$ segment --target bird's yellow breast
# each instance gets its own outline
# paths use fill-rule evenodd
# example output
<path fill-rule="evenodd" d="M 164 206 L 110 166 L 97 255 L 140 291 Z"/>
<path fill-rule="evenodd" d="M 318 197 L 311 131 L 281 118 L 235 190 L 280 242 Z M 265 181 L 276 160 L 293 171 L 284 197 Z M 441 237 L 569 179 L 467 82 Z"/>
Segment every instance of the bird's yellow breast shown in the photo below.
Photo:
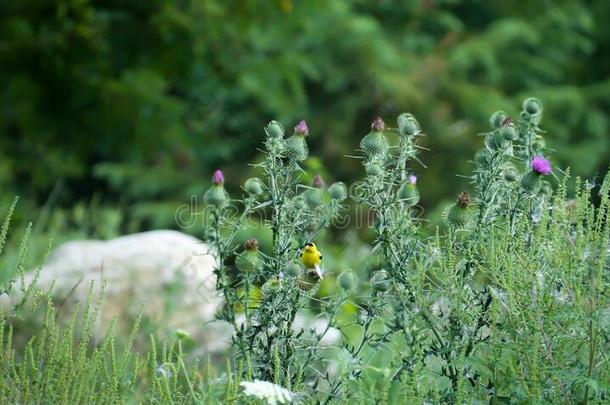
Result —
<path fill-rule="evenodd" d="M 312 268 L 321 263 L 322 256 L 320 252 L 314 247 L 306 247 L 301 255 L 301 260 L 304 266 L 308 268 Z"/>

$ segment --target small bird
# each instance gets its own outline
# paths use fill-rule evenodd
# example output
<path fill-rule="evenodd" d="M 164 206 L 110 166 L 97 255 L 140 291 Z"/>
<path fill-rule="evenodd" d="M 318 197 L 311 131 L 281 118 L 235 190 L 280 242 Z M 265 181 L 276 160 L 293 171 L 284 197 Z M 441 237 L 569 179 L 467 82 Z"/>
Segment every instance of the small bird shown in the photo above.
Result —
<path fill-rule="evenodd" d="M 322 260 L 322 255 L 314 243 L 310 242 L 305 244 L 304 248 L 300 255 L 300 258 L 302 263 L 308 271 L 314 272 L 316 276 L 322 280 L 323 274 L 320 264 Z"/>

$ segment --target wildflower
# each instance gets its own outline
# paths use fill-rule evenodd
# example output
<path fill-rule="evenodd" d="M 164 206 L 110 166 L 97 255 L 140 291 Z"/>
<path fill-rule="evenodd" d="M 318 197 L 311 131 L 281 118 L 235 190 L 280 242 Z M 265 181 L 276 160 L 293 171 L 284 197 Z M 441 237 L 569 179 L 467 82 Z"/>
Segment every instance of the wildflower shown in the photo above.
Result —
<path fill-rule="evenodd" d="M 294 133 L 298 135 L 305 136 L 307 136 L 309 133 L 308 126 L 305 120 L 301 120 L 294 128 Z"/>
<path fill-rule="evenodd" d="M 537 156 L 532 159 L 531 164 L 532 170 L 540 175 L 549 175 L 551 172 L 551 166 L 549 161 L 548 160 L 541 156 Z"/>
<path fill-rule="evenodd" d="M 523 103 L 523 110 L 521 113 L 521 118 L 525 121 L 530 122 L 536 125 L 540 123 L 542 117 L 543 107 L 542 103 L 538 99 L 530 97 L 526 99 Z"/>
<path fill-rule="evenodd" d="M 235 260 L 235 264 L 238 270 L 245 272 L 253 272 L 257 270 L 259 266 L 260 259 L 259 255 L 258 242 L 256 239 L 249 239 L 244 244 L 245 250 L 238 255 Z"/>
<path fill-rule="evenodd" d="M 470 196 L 468 192 L 463 192 L 459 194 L 455 204 L 448 210 L 445 216 L 446 221 L 451 227 L 460 228 L 464 227 L 468 223 L 469 217 Z"/>
<path fill-rule="evenodd" d="M 213 175 L 212 180 L 212 182 L 216 185 L 223 185 L 224 183 L 224 175 L 222 171 L 220 170 L 216 170 Z"/>
<path fill-rule="evenodd" d="M 416 205 L 419 201 L 420 197 L 419 192 L 416 185 L 417 181 L 416 175 L 412 174 L 407 177 L 407 181 L 401 186 L 398 192 L 398 196 L 400 200 L 405 200 L 408 205 L 412 206 Z"/>
<path fill-rule="evenodd" d="M 312 182 L 312 186 L 316 188 L 322 188 L 324 184 L 324 182 L 320 174 L 317 174 L 314 178 Z"/>
<path fill-rule="evenodd" d="M 323 194 L 322 189 L 324 182 L 320 174 L 317 174 L 314 178 L 312 182 L 312 188 L 307 190 L 304 194 L 305 200 L 311 207 L 316 207 L 323 204 Z"/>
<path fill-rule="evenodd" d="M 212 205 L 219 206 L 225 203 L 228 198 L 228 195 L 224 188 L 224 181 L 225 181 L 223 172 L 220 170 L 216 170 L 212 177 L 212 181 L 213 185 L 209 188 L 205 195 L 206 202 Z"/>
<path fill-rule="evenodd" d="M 385 129 L 385 123 L 381 117 L 378 117 L 372 122 L 371 127 L 374 132 L 383 132 Z"/>
<path fill-rule="evenodd" d="M 265 381 L 255 380 L 252 382 L 244 381 L 239 384 L 244 390 L 244 394 L 247 396 L 251 396 L 260 400 L 265 403 L 272 405 L 290 403 L 296 399 L 296 395 L 290 391 L 278 385 Z"/>
<path fill-rule="evenodd" d="M 383 133 L 385 126 L 384 121 L 378 116 L 371 125 L 372 131 L 361 140 L 360 147 L 369 158 L 370 159 L 380 155 L 385 155 L 389 148 L 388 142 Z"/>
<path fill-rule="evenodd" d="M 302 121 L 294 127 L 294 134 L 286 140 L 285 147 L 286 151 L 286 155 L 292 160 L 297 161 L 303 161 L 308 157 L 309 151 L 305 138 L 309 133 L 308 127 L 306 121 Z"/>

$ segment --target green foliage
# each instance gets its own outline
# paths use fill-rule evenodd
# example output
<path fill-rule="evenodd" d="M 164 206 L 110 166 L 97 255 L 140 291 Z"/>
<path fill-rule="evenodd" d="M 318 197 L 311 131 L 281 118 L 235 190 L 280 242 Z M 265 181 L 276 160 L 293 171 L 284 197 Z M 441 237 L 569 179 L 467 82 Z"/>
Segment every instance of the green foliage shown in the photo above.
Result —
<path fill-rule="evenodd" d="M 336 0 L 329 4 L 325 1 L 214 1 L 165 2 L 161 1 L 93 2 L 4 0 L 0 6 L 0 76 L 5 84 L 0 92 L 0 184 L 41 204 L 60 178 L 66 178 L 68 189 L 59 200 L 88 199 L 96 190 L 105 189 L 108 201 L 121 203 L 127 230 L 173 226 L 173 207 L 193 194 L 201 174 L 222 165 L 237 185 L 249 175 L 240 162 L 256 160 L 258 142 L 252 135 L 266 117 L 274 116 L 288 123 L 309 116 L 313 127 L 321 134 L 312 144 L 323 154 L 333 178 L 352 182 L 358 177 L 358 163 L 338 164 L 343 151 L 353 149 L 359 141 L 353 136 L 375 115 L 413 111 L 431 136 L 426 142 L 433 152 L 425 158 L 434 164 L 421 181 L 426 209 L 457 192 L 464 186 L 446 173 L 469 173 L 468 162 L 452 157 L 470 155 L 478 145 L 467 135 L 479 130 L 491 104 L 515 114 L 510 107 L 526 93 L 536 92 L 551 115 L 546 128 L 557 159 L 585 176 L 593 176 L 608 163 L 608 47 L 610 36 L 604 19 L 609 10 L 607 1 L 529 1 L 526 7 L 509 0 L 492 2 L 456 1 L 417 2 Z"/>

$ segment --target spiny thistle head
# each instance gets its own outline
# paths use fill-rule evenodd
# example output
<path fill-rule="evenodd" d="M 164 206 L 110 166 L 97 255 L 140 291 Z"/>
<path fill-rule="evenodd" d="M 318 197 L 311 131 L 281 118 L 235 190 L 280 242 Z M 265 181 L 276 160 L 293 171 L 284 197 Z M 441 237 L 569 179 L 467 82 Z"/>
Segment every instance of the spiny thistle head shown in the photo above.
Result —
<path fill-rule="evenodd" d="M 282 125 L 278 122 L 274 120 L 270 122 L 269 122 L 265 128 L 265 132 L 268 138 L 283 138 L 284 136 L 284 129 Z"/>
<path fill-rule="evenodd" d="M 490 118 L 489 121 L 491 128 L 494 129 L 500 128 L 503 122 L 508 116 L 508 114 L 504 111 L 500 110 L 493 113 Z"/>
<path fill-rule="evenodd" d="M 235 260 L 235 265 L 237 269 L 243 272 L 253 272 L 257 270 L 260 262 L 260 258 L 258 252 L 258 241 L 255 239 L 248 239 L 244 244 L 245 250 L 238 255 Z"/>
<path fill-rule="evenodd" d="M 244 184 L 244 188 L 246 192 L 252 195 L 259 195 L 263 193 L 263 186 L 262 182 L 259 178 L 253 177 L 255 178 L 248 178 Z"/>
<path fill-rule="evenodd" d="M 456 228 L 460 228 L 464 227 L 468 223 L 469 217 L 469 208 L 471 201 L 470 196 L 467 192 L 463 192 L 459 194 L 455 204 L 449 208 L 449 209 L 446 213 L 446 221 L 451 227 Z"/>
<path fill-rule="evenodd" d="M 294 128 L 294 134 L 296 135 L 303 136 L 303 137 L 308 135 L 309 133 L 308 126 L 305 120 L 301 120 Z"/>
<path fill-rule="evenodd" d="M 214 173 L 212 177 L 212 182 L 216 185 L 223 185 L 225 180 L 224 179 L 224 175 L 222 171 L 218 169 L 214 172 Z"/>
<path fill-rule="evenodd" d="M 488 165 L 489 165 L 491 157 L 491 153 L 487 148 L 483 148 L 478 151 L 475 155 L 474 159 L 476 163 L 480 166 L 484 167 Z"/>
<path fill-rule="evenodd" d="M 533 171 L 540 175 L 549 175 L 551 172 L 551 165 L 549 161 L 542 156 L 536 156 L 532 159 L 531 163 L 532 171 Z"/>
<path fill-rule="evenodd" d="M 363 137 L 360 144 L 360 148 L 362 149 L 369 159 L 377 157 L 380 155 L 385 155 L 389 148 L 388 142 L 383 133 L 385 128 L 385 124 L 382 119 L 378 116 L 371 125 L 372 131 L 364 137 Z"/>
<path fill-rule="evenodd" d="M 389 287 L 389 278 L 388 274 L 386 270 L 377 270 L 373 275 L 370 280 L 371 287 L 374 291 L 381 292 L 386 291 Z"/>
<path fill-rule="evenodd" d="M 212 205 L 219 206 L 224 204 L 228 198 L 227 193 L 224 188 L 224 176 L 221 170 L 216 170 L 212 177 L 212 181 L 213 185 L 209 188 L 205 195 L 205 201 Z"/>
<path fill-rule="evenodd" d="M 336 182 L 331 185 L 328 190 L 331 199 L 338 201 L 342 201 L 346 199 L 347 197 L 347 189 L 346 185 L 342 182 Z"/>
<path fill-rule="evenodd" d="M 288 138 L 285 143 L 285 150 L 286 156 L 292 160 L 297 161 L 303 161 L 308 157 L 309 153 L 309 149 L 305 140 L 305 136 L 301 134 L 297 134 L 295 129 L 295 134 Z"/>
<path fill-rule="evenodd" d="M 411 136 L 419 134 L 421 130 L 419 123 L 413 115 L 409 113 L 403 113 L 398 116 L 397 121 L 398 129 L 400 136 Z"/>
<path fill-rule="evenodd" d="M 381 117 L 376 117 L 378 118 L 375 118 L 371 125 L 371 127 L 372 131 L 377 132 L 383 132 L 385 129 L 385 123 Z"/>
<path fill-rule="evenodd" d="M 489 149 L 496 151 L 500 150 L 505 147 L 506 147 L 508 142 L 504 136 L 500 131 L 501 130 L 497 130 L 490 133 L 486 136 L 486 143 Z"/>
<path fill-rule="evenodd" d="M 519 133 L 517 127 L 513 124 L 511 119 L 511 123 L 505 124 L 503 124 L 499 131 L 501 133 L 505 140 L 510 141 L 514 141 L 518 139 L 519 135 Z"/>
<path fill-rule="evenodd" d="M 517 180 L 519 174 L 517 170 L 512 164 L 508 163 L 503 166 L 502 171 L 503 176 L 505 180 L 512 182 Z"/>

